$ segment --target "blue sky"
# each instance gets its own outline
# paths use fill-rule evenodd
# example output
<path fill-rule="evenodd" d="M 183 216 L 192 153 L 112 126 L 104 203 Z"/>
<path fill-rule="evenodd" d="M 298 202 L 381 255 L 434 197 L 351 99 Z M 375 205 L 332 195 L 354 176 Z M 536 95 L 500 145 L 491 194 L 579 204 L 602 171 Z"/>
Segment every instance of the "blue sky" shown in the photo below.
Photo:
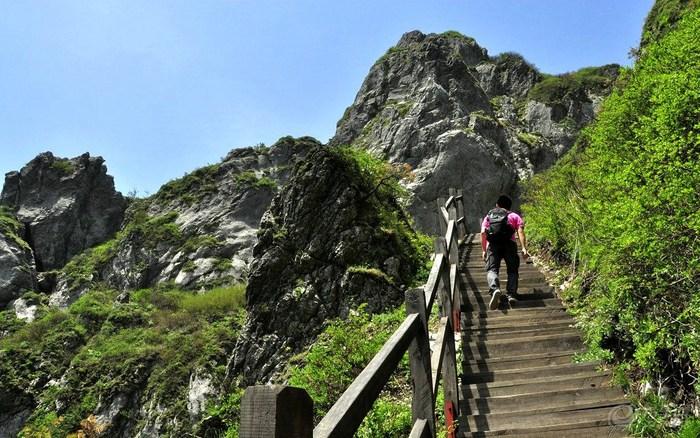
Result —
<path fill-rule="evenodd" d="M 119 190 L 126 192 L 135 189 L 142 195 L 155 192 L 161 184 L 205 164 L 219 161 L 230 149 L 262 142 L 270 144 L 283 135 L 311 135 L 324 142 L 333 135 L 336 123 L 357 92 L 371 65 L 407 31 L 440 32 L 453 29 L 473 37 L 492 54 L 515 50 L 546 73 L 559 73 L 613 62 L 629 65 L 628 50 L 638 44 L 643 21 L 653 0 L 408 0 L 397 1 L 367 0 L 339 1 L 317 0 L 124 0 L 116 1 L 0 0 L 0 172 L 18 169 L 41 151 L 49 150 L 60 156 L 75 156 L 87 151 L 104 157 Z"/>

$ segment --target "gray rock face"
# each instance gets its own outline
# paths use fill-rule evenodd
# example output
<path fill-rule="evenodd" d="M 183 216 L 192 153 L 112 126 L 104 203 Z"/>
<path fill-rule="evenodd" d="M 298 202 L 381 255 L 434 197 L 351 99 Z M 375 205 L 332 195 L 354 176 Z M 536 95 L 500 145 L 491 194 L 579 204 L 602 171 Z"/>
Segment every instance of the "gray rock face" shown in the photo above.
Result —
<path fill-rule="evenodd" d="M 331 144 L 352 144 L 372 150 L 390 161 L 411 164 L 417 177 L 409 187 L 415 196 L 410 209 L 420 229 L 429 232 L 438 231 L 434 207 L 436 198 L 443 195 L 450 187 L 463 188 L 467 220 L 471 228 L 478 227 L 478 218 L 492 206 L 500 192 L 510 193 L 518 203 L 518 182 L 549 166 L 571 147 L 580 128 L 593 118 L 601 100 L 609 91 L 610 84 L 604 80 L 616 77 L 616 66 L 597 70 L 595 84 L 572 75 L 561 80 L 550 78 L 540 95 L 547 95 L 551 88 L 560 93 L 551 101 L 537 102 L 530 91 L 547 79 L 519 55 L 508 53 L 492 58 L 472 39 L 453 32 L 425 35 L 416 31 L 407 34 L 371 68 L 354 101 L 339 122 Z"/>
<path fill-rule="evenodd" d="M 246 383 L 270 380 L 285 364 L 285 359 L 313 340 L 327 319 L 347 316 L 350 308 L 368 302 L 368 310 L 376 312 L 398 304 L 404 299 L 401 285 L 416 268 L 399 247 L 398 238 L 382 230 L 371 187 L 365 186 L 345 159 L 333 148 L 317 148 L 296 167 L 294 175 L 285 188 L 276 196 L 261 222 L 258 242 L 255 247 L 247 291 L 248 319 L 237 343 L 229 369 L 230 375 L 243 374 Z M 352 269 L 358 267 L 380 267 L 386 272 L 358 269 Z M 389 203 L 382 208 L 399 208 Z"/>
<path fill-rule="evenodd" d="M 309 149 L 321 143 L 307 136 L 297 139 L 285 137 L 272 146 L 236 149 L 227 155 L 222 162 L 196 170 L 182 178 L 167 183 L 153 196 L 145 200 L 136 201 L 127 211 L 124 228 L 119 234 L 106 257 L 95 265 L 94 273 L 88 278 L 75 279 L 70 273 L 70 264 L 58 280 L 58 284 L 51 297 L 51 304 L 62 307 L 68 305 L 98 280 L 118 289 L 126 291 L 171 282 L 180 288 L 189 289 L 242 281 L 246 278 L 260 220 L 279 187 L 287 181 L 293 164 L 305 156 Z"/>
<path fill-rule="evenodd" d="M 62 159 L 53 156 L 49 151 L 37 156 L 18 172 L 9 172 L 6 176 L 0 202 L 11 209 L 25 226 L 24 239 L 33 247 L 37 270 L 43 271 L 60 268 L 73 256 L 112 237 L 119 228 L 127 203 L 120 193 L 115 191 L 112 177 L 108 175 L 103 159 L 86 154 L 70 159 Z"/>
<path fill-rule="evenodd" d="M 4 234 L 0 234 L 0 309 L 4 308 L 8 303 L 18 297 L 22 292 L 33 289 L 36 283 L 34 263 L 31 250 L 24 242 L 16 240 Z"/>

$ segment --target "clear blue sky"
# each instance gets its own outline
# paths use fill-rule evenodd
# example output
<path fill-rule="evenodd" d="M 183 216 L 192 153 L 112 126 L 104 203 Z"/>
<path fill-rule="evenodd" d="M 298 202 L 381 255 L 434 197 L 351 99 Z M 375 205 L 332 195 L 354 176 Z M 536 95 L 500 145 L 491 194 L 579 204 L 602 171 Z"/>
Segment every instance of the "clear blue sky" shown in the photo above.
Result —
<path fill-rule="evenodd" d="M 120 191 L 154 192 L 164 182 L 202 165 L 216 162 L 231 149 L 263 142 L 269 145 L 282 135 L 311 135 L 324 142 L 333 135 L 336 123 L 353 98 L 372 63 L 410 29 L 436 33 L 453 29 L 473 37 L 492 54 L 516 50 L 546 73 L 560 73 L 586 66 L 612 63 L 629 64 L 628 50 L 638 44 L 642 24 L 653 0 L 347 0 L 339 1 L 317 0 L 81 0 L 0 0 L 0 172 L 18 169 L 38 153 L 49 150 L 60 156 L 76 156 L 86 151 L 104 157 Z"/>

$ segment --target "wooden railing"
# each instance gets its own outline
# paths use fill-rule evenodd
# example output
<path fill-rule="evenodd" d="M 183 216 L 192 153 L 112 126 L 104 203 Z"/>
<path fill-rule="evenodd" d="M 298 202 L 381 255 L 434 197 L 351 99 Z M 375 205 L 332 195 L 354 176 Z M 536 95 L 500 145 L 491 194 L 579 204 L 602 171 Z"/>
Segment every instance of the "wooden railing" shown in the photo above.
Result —
<path fill-rule="evenodd" d="M 404 355 L 408 351 L 412 383 L 412 411 L 413 425 L 410 438 L 436 437 L 436 419 L 435 410 L 436 398 L 441 381 L 444 394 L 444 411 L 448 436 L 452 438 L 456 434 L 459 405 L 457 366 L 454 333 L 460 330 L 460 292 L 458 274 L 458 249 L 466 234 L 463 201 L 461 191 L 451 189 L 449 198 L 438 199 L 438 220 L 442 235 L 435 239 L 435 254 L 427 283 L 423 287 L 410 289 L 405 294 L 407 317 L 399 327 L 318 424 L 314 429 L 311 399 L 303 389 L 280 386 L 255 386 L 247 389 L 242 400 L 240 438 L 352 437 L 360 425 Z M 436 341 L 431 353 L 428 332 L 428 320 L 435 302 L 439 302 L 439 322 Z"/>

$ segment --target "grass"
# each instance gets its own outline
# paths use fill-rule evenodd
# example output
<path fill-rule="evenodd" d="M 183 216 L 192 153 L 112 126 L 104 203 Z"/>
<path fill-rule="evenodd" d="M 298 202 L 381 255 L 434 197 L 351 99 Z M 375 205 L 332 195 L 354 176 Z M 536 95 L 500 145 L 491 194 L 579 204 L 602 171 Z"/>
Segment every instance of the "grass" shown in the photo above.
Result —
<path fill-rule="evenodd" d="M 87 293 L 65 310 L 51 310 L 36 321 L 22 326 L 0 341 L 0 371 L 7 389 L 21 400 L 33 383 L 61 378 L 64 384 L 59 386 L 48 386 L 36 395 L 38 403 L 20 436 L 66 436 L 72 433 L 86 434 L 88 429 L 97 426 L 94 415 L 98 400 L 109 400 L 117 394 L 140 394 L 143 400 L 151 400 L 159 406 L 159 415 L 179 420 L 168 424 L 164 433 L 175 436 L 196 428 L 186 408 L 186 395 L 190 377 L 195 372 L 211 376 L 216 385 L 223 381 L 227 361 L 244 317 L 245 285 L 239 284 L 215 289 L 197 294 L 172 289 L 146 289 L 133 292 L 129 303 L 115 303 L 116 291 L 97 290 Z M 137 417 L 140 413 L 127 407 L 122 418 Z M 7 400 L 0 400 L 0 410 L 8 409 Z"/>
<path fill-rule="evenodd" d="M 220 164 L 211 164 L 197 169 L 181 178 L 172 180 L 163 185 L 158 192 L 154 195 L 157 200 L 164 202 L 179 200 L 184 203 L 190 205 L 202 198 L 216 193 L 218 190 L 217 186 L 219 173 L 221 167 Z"/>
<path fill-rule="evenodd" d="M 258 177 L 254 170 L 247 170 L 235 175 L 234 179 L 239 187 L 244 188 L 249 188 L 264 189 L 262 188 L 277 189 L 277 184 L 274 180 L 267 176 Z"/>
<path fill-rule="evenodd" d="M 22 249 L 27 250 L 31 250 L 31 248 L 27 242 L 21 237 L 24 227 L 17 219 L 13 213 L 5 206 L 0 206 L 0 234 L 4 235 L 8 239 Z"/>

